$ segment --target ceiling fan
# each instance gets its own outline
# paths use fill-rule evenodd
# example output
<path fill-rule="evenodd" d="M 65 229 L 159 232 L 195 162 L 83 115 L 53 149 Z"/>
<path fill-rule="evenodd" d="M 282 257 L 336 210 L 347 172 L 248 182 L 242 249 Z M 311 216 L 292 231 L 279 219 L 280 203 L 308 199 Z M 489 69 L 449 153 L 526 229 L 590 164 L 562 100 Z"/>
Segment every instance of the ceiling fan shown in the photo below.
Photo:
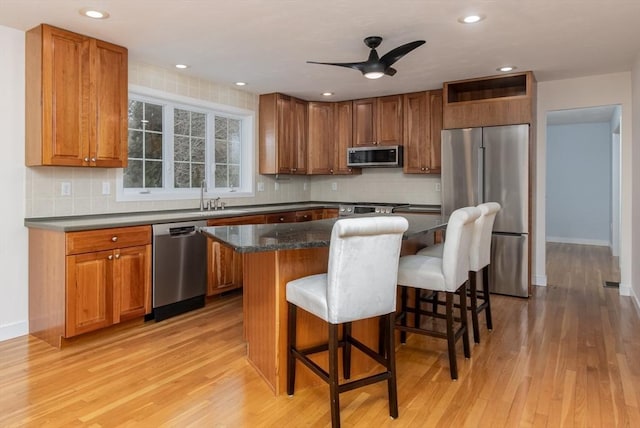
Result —
<path fill-rule="evenodd" d="M 382 41 L 382 37 L 376 36 L 371 36 L 364 39 L 364 43 L 371 49 L 367 61 L 362 62 L 342 63 L 336 63 L 309 61 L 306 63 L 329 65 L 351 68 L 360 71 L 366 77 L 370 79 L 377 79 L 384 75 L 393 76 L 398 71 L 391 67 L 396 62 L 411 51 L 424 44 L 425 40 L 419 40 L 402 45 L 388 52 L 379 59 L 376 49 Z"/>

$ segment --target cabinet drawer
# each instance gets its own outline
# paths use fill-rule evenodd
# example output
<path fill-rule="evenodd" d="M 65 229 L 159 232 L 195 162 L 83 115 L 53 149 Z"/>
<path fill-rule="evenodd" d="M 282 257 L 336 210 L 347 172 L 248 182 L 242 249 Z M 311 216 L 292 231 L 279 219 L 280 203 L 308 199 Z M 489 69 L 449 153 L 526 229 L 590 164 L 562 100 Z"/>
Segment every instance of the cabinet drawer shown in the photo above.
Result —
<path fill-rule="evenodd" d="M 281 213 L 269 214 L 265 215 L 265 224 L 281 223 L 296 222 L 296 214 L 295 210 L 290 212 L 285 212 Z"/>
<path fill-rule="evenodd" d="M 66 254 L 76 254 L 113 249 L 139 245 L 146 245 L 151 243 L 151 226 L 136 226 L 130 227 L 106 229 L 76 232 L 70 232 L 66 234 Z"/>

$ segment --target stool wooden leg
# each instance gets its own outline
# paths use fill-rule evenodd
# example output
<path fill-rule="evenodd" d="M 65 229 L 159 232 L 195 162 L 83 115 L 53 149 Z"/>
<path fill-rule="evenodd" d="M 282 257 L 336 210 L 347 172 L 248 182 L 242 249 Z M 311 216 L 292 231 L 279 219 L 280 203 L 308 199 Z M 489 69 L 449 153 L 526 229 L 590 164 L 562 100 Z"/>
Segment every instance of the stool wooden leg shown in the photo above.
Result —
<path fill-rule="evenodd" d="M 352 323 L 348 322 L 343 324 L 343 338 L 344 342 L 343 355 L 343 374 L 345 379 L 350 379 L 351 361 L 351 340 L 350 342 L 352 331 Z"/>
<path fill-rule="evenodd" d="M 467 316 L 466 287 L 466 281 L 460 288 L 460 315 L 462 332 L 463 346 L 465 358 L 471 358 L 469 339 L 469 332 L 467 320 Z"/>
<path fill-rule="evenodd" d="M 340 412 L 339 400 L 338 367 L 338 325 L 329 323 L 329 341 L 328 345 L 329 359 L 329 376 L 330 398 L 331 415 L 332 425 L 333 428 L 340 428 Z"/>
<path fill-rule="evenodd" d="M 401 290 L 401 325 L 405 327 L 407 326 L 407 319 L 408 315 L 407 310 L 407 295 L 408 291 L 406 286 L 400 286 Z M 400 332 L 400 339 L 401 343 L 405 344 L 407 335 L 405 330 Z"/>
<path fill-rule="evenodd" d="M 293 303 L 288 303 L 288 316 L 287 349 L 287 395 L 294 395 L 295 377 L 295 368 L 296 362 L 292 350 L 296 345 L 296 307 Z"/>
<path fill-rule="evenodd" d="M 414 327 L 416 328 L 420 328 L 420 319 L 421 301 L 420 296 L 421 298 L 421 289 L 416 287 L 415 289 L 414 287 L 414 305 L 415 309 L 414 318 Z"/>
<path fill-rule="evenodd" d="M 385 355 L 386 353 L 387 370 L 390 374 L 388 381 L 388 389 L 389 409 L 390 415 L 393 419 L 398 417 L 397 387 L 395 354 L 394 335 L 395 314 L 391 313 L 384 316 L 386 326 Z"/>
<path fill-rule="evenodd" d="M 448 351 L 450 367 L 450 372 L 452 380 L 457 380 L 458 377 L 457 372 L 457 366 L 455 345 L 454 316 L 453 309 L 454 311 L 454 297 L 455 293 L 449 292 L 445 292 L 446 296 L 446 325 L 447 333 Z"/>
<path fill-rule="evenodd" d="M 483 290 L 484 298 L 486 303 L 485 312 L 487 327 L 489 331 L 493 329 L 492 323 L 491 308 L 490 300 L 489 281 L 489 266 L 485 266 L 483 269 Z"/>
<path fill-rule="evenodd" d="M 477 287 L 477 280 L 478 272 L 470 272 L 469 278 L 470 288 L 470 299 L 471 317 L 473 329 L 473 334 L 475 344 L 480 344 L 479 322 L 478 319 L 478 310 Z"/>

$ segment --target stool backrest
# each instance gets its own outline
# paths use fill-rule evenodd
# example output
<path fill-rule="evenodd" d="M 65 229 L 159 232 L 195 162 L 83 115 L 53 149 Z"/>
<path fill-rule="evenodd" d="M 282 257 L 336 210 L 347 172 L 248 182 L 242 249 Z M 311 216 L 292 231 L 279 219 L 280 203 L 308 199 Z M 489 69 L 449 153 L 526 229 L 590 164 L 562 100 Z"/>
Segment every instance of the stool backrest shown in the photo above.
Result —
<path fill-rule="evenodd" d="M 327 290 L 328 322 L 336 324 L 388 314 L 396 310 L 396 292 L 398 265 L 403 233 L 408 229 L 408 221 L 402 216 L 378 216 L 357 218 L 341 219 L 336 222 L 332 230 L 327 277 L 328 285 Z"/>
<path fill-rule="evenodd" d="M 476 206 L 481 212 L 480 217 L 475 221 L 473 234 L 470 251 L 470 270 L 475 272 L 479 271 L 490 263 L 491 236 L 496 215 L 501 208 L 500 204 L 493 202 L 489 202 Z"/>
<path fill-rule="evenodd" d="M 469 254 L 474 225 L 474 223 L 480 215 L 480 209 L 473 207 L 466 207 L 455 210 L 449 218 L 446 230 L 446 238 L 444 242 L 442 261 L 442 269 L 444 277 L 446 291 L 454 292 L 469 278 Z"/>

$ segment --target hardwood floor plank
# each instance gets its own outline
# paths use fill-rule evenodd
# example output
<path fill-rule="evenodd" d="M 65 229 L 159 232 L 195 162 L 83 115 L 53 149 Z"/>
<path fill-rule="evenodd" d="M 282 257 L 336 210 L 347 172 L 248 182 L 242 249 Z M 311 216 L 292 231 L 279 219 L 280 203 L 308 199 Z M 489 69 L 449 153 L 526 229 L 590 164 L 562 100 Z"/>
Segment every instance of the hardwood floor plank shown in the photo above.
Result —
<path fill-rule="evenodd" d="M 640 426 L 640 319 L 631 298 L 619 296 L 617 289 L 603 287 L 603 282 L 619 280 L 619 274 L 607 248 L 580 245 L 548 244 L 548 287 L 535 287 L 530 299 L 492 295 L 494 330 L 489 333 L 481 320 L 482 344 L 473 346 L 471 359 L 465 361 L 459 348 L 459 381 L 451 382 L 445 341 L 411 335 L 407 343 L 397 348 L 399 419 L 389 418 L 385 384 L 377 384 L 340 395 L 342 420 L 344 427 L 573 427 Z M 246 346 L 243 337 L 241 292 L 211 299 L 205 308 L 157 323 L 132 322 L 71 340 L 60 351 L 29 335 L 0 343 L 0 426 L 95 427 L 330 427 L 329 394 L 326 384 L 297 391 L 293 397 L 276 396 L 246 360 Z"/>

